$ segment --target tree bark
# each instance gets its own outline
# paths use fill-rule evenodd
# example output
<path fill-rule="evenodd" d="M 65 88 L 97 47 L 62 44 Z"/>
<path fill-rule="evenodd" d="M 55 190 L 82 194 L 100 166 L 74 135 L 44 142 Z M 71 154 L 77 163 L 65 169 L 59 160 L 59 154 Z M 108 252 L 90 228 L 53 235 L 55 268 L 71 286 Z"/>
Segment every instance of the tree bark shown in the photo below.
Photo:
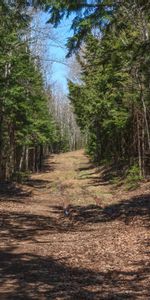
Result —
<path fill-rule="evenodd" d="M 140 176 L 142 176 L 142 159 L 141 148 L 140 133 L 140 122 L 139 117 L 137 112 L 137 137 L 138 151 L 138 161 L 140 172 Z"/>

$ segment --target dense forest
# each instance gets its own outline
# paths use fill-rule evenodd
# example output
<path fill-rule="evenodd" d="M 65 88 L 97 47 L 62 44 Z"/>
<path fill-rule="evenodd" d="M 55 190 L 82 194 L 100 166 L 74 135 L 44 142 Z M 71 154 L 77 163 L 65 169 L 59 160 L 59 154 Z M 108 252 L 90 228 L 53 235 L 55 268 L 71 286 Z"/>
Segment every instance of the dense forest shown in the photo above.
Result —
<path fill-rule="evenodd" d="M 131 169 L 139 171 L 141 176 L 149 175 L 150 169 L 150 89 L 150 83 L 149 79 L 150 71 L 150 54 L 149 56 L 150 42 L 149 36 L 150 32 L 150 7 L 147 2 L 141 1 L 120 1 L 120 5 L 116 9 L 103 12 L 103 23 L 101 26 L 101 33 L 96 32 L 95 36 L 89 33 L 84 40 L 84 45 L 83 49 L 78 57 L 82 70 L 80 83 L 69 82 L 70 94 L 70 99 L 73 104 L 79 125 L 88 134 L 88 152 L 96 161 L 107 160 L 116 162 L 124 160 Z M 91 16 L 87 16 L 86 21 L 88 22 Z M 108 23 L 106 20 L 106 14 L 108 14 Z M 81 29 L 83 22 L 81 21 Z"/>
<path fill-rule="evenodd" d="M 0 180 L 21 180 L 27 175 L 29 171 L 37 171 L 41 169 L 43 159 L 48 153 L 64 151 L 74 149 L 78 146 L 76 141 L 80 134 L 77 128 L 73 114 L 69 105 L 57 101 L 57 94 L 54 98 L 50 87 L 46 87 L 42 74 L 42 67 L 38 58 L 34 56 L 27 39 L 29 27 L 31 19 L 31 13 L 25 3 L 17 1 L 2 1 L 0 5 L 0 16 L 1 14 L 0 25 L 1 40 L 0 49 L 0 97 L 1 101 L 0 112 Z M 75 136 L 75 131 L 78 131 L 78 137 Z"/>
<path fill-rule="evenodd" d="M 150 118 L 150 0 L 0 0 L 0 224 L 1 228 L 0 243 L 0 300 L 127 300 L 150 300 Z"/>
<path fill-rule="evenodd" d="M 77 58 L 81 68 L 80 82 L 69 82 L 69 97 L 73 105 L 79 126 L 86 133 L 87 139 L 87 148 L 88 152 L 95 161 L 99 162 L 102 160 L 116 162 L 121 161 L 127 164 L 131 172 L 144 176 L 149 174 L 150 170 L 150 103 L 149 99 L 150 95 L 150 83 L 149 79 L 150 69 L 150 5 L 148 1 L 137 0 L 133 1 L 123 1 L 64 1 L 56 6 L 51 9 L 52 16 L 49 20 L 57 26 L 62 16 L 67 16 L 72 12 L 76 12 L 76 16 L 73 21 L 72 28 L 74 31 L 74 36 L 68 40 L 68 56 L 73 52 L 77 53 Z"/>
<path fill-rule="evenodd" d="M 34 170 L 40 168 L 42 156 L 45 151 L 66 151 L 76 147 L 76 139 L 71 142 L 70 138 L 75 135 L 76 125 L 72 125 L 73 133 L 70 129 L 70 123 L 75 124 L 73 113 L 69 105 L 69 118 L 67 113 L 67 106 L 62 109 L 61 119 L 58 112 L 53 106 L 51 91 L 46 90 L 42 76 L 40 62 L 35 62 L 33 53 L 31 53 L 29 45 L 24 37 L 30 21 L 27 11 L 31 7 L 43 9 L 49 13 L 49 22 L 57 27 L 64 17 L 68 18 L 72 13 L 73 17 L 71 29 L 75 32 L 73 36 L 68 39 L 68 56 L 75 53 L 81 72 L 78 81 L 68 80 L 69 88 L 69 98 L 76 116 L 77 122 L 81 130 L 86 136 L 88 153 L 94 161 L 111 161 L 116 163 L 120 161 L 125 162 L 129 168 L 135 170 L 142 176 L 149 175 L 150 169 L 150 82 L 149 78 L 150 70 L 150 5 L 148 1 L 140 0 L 114 1 L 110 0 L 84 1 L 25 1 L 7 1 L 3 0 L 0 7 L 1 13 L 0 27 L 1 32 L 0 65 L 1 100 L 0 117 L 0 179 L 11 178 L 23 170 Z"/>

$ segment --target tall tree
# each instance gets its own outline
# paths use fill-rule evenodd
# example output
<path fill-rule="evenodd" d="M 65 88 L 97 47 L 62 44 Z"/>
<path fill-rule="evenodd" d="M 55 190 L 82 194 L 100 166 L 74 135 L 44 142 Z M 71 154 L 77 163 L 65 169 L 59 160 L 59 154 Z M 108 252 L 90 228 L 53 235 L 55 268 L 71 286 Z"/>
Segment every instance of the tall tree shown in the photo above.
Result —
<path fill-rule="evenodd" d="M 0 81 L 1 85 L 0 94 L 1 103 L 0 114 L 0 176 L 1 180 L 9 179 L 19 172 L 30 169 L 34 170 L 39 168 L 41 163 L 41 157 L 43 154 L 43 145 L 51 145 L 57 139 L 56 126 L 52 116 L 49 114 L 47 101 L 48 101 L 44 88 L 42 76 L 40 71 L 34 63 L 34 58 L 31 54 L 27 43 L 24 38 L 24 31 L 28 24 L 28 17 L 21 13 L 19 8 L 15 6 L 10 6 L 4 0 L 1 4 L 0 9 L 2 13 L 2 17 L 0 21 L 1 35 L 0 62 Z"/>
<path fill-rule="evenodd" d="M 70 98 L 74 106 L 78 122 L 81 127 L 88 131 L 89 141 L 89 153 L 97 160 L 110 157 L 116 160 L 120 158 L 128 159 L 129 163 L 132 164 L 138 161 L 140 172 L 144 175 L 147 171 L 149 152 L 149 125 L 150 127 L 149 112 L 150 107 L 148 99 L 149 95 L 149 81 L 148 77 L 149 71 L 149 61 L 150 57 L 148 52 L 149 46 L 149 22 L 148 13 L 145 9 L 147 6 L 136 3 L 133 12 L 129 12 L 129 6 L 121 5 L 109 21 L 106 27 L 104 27 L 100 38 L 96 38 L 91 34 L 86 40 L 86 48 L 84 56 L 84 60 L 80 59 L 80 63 L 82 68 L 82 84 L 76 84 L 70 81 Z M 133 15 L 134 13 L 135 22 L 133 22 Z"/>

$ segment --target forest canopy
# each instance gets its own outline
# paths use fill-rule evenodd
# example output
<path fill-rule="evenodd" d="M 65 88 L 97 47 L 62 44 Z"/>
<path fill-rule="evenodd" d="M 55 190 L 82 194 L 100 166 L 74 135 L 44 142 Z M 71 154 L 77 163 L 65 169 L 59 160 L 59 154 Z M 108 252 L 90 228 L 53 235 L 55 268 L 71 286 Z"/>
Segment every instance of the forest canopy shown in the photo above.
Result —
<path fill-rule="evenodd" d="M 0 36 L 0 98 L 1 102 L 0 109 L 0 180 L 19 180 L 23 176 L 30 171 L 37 171 L 41 169 L 43 157 L 50 152 L 54 152 L 65 151 L 76 145 L 70 144 L 68 134 L 69 129 L 66 124 L 67 115 L 64 115 L 64 108 L 62 108 L 61 116 L 57 117 L 54 108 L 52 92 L 50 88 L 47 88 L 43 78 L 42 67 L 37 55 L 35 56 L 28 43 L 29 27 L 32 16 L 26 1 L 7 1 L 3 0 L 0 5 Z M 63 129 L 62 126 L 62 115 L 64 119 Z M 74 119 L 69 127 L 73 126 Z"/>
<path fill-rule="evenodd" d="M 34 59 L 26 42 L 22 37 L 23 32 L 28 25 L 29 21 L 28 9 L 32 7 L 45 10 L 49 15 L 49 22 L 58 27 L 62 19 L 72 17 L 71 28 L 75 33 L 68 41 L 68 55 L 75 53 L 81 68 L 81 74 L 79 82 L 69 81 L 69 98 L 72 104 L 78 124 L 87 137 L 87 149 L 93 160 L 100 162 L 101 160 L 124 161 L 131 167 L 137 166 L 141 177 L 149 174 L 150 164 L 150 81 L 149 77 L 150 71 L 150 6 L 149 2 L 144 0 L 126 1 L 99 0 L 95 1 L 47 0 L 26 1 L 22 0 L 7 1 L 3 0 L 0 7 L 2 17 L 0 21 L 1 31 L 1 56 L 0 60 L 1 70 L 0 78 L 1 82 L 1 110 L 0 114 L 1 122 L 0 134 L 1 146 L 0 151 L 1 169 L 6 174 L 1 174 L 1 177 L 8 177 L 23 164 L 22 158 L 27 155 L 26 148 L 31 147 L 35 148 L 46 143 L 53 143 L 58 138 L 57 127 L 47 108 L 47 98 L 42 81 L 40 68 L 34 65 Z M 6 156 L 6 148 L 9 149 Z"/>
<path fill-rule="evenodd" d="M 106 0 L 102 1 L 48 1 L 50 14 L 50 22 L 57 26 L 64 16 L 68 18 L 72 12 L 74 16 L 71 27 L 74 31 L 74 35 L 68 41 L 68 55 L 75 51 L 79 62 L 81 66 L 81 81 L 79 84 L 69 81 L 69 97 L 72 103 L 77 117 L 78 123 L 81 128 L 88 135 L 88 153 L 97 161 L 104 159 L 117 161 L 124 160 L 131 166 L 137 165 L 139 169 L 140 174 L 144 176 L 149 173 L 150 163 L 150 103 L 149 99 L 150 95 L 150 84 L 149 80 L 150 68 L 150 5 L 148 1 L 137 0 L 133 1 L 128 0 L 126 1 L 121 0 L 117 1 Z"/>

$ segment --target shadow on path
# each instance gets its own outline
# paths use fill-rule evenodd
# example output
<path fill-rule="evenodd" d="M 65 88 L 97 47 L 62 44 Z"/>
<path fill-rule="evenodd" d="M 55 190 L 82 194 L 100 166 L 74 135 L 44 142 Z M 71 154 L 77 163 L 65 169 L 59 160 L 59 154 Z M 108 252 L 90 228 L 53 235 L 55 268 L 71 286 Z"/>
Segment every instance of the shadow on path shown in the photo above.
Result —
<path fill-rule="evenodd" d="M 78 168 L 79 176 L 81 180 L 88 179 L 90 179 L 89 185 L 96 186 L 105 186 L 110 184 L 111 183 L 112 185 L 112 180 L 116 179 L 114 178 L 119 178 L 120 180 L 125 178 L 125 174 L 127 170 L 127 164 L 122 162 L 121 162 L 116 165 L 112 164 L 110 166 L 106 167 L 105 165 L 99 166 L 95 169 L 95 165 L 94 165 L 87 163 L 84 167 Z M 83 171 L 85 171 L 85 173 L 84 174 L 80 173 L 82 174 L 79 173 Z M 93 172 L 90 171 L 94 168 Z"/>
<path fill-rule="evenodd" d="M 32 187 L 37 189 L 41 189 L 47 187 L 47 185 L 51 183 L 51 182 L 50 180 L 38 179 L 34 179 L 32 178 L 28 180 L 27 179 L 26 184 L 27 186 Z"/>
<path fill-rule="evenodd" d="M 3 201 L 7 201 L 20 202 L 24 200 L 29 198 L 33 192 L 24 190 L 21 186 L 18 186 L 14 183 L 8 183 L 4 182 L 6 183 L 0 183 L 0 202 Z"/>
<path fill-rule="evenodd" d="M 139 197 L 135 197 L 127 201 L 123 201 L 118 204 L 114 205 L 110 205 L 104 208 L 96 205 L 80 206 L 70 206 L 69 210 L 70 212 L 69 217 L 65 217 L 64 214 L 63 207 L 59 206 L 53 206 L 48 209 L 52 209 L 52 213 L 48 216 L 36 214 L 31 214 L 24 212 L 4 212 L 0 215 L 1 235 L 1 239 L 6 241 L 12 238 L 19 241 L 24 240 L 33 240 L 37 235 L 42 234 L 48 234 L 68 232 L 76 232 L 93 231 L 92 226 L 86 226 L 90 224 L 110 222 L 115 220 L 119 220 L 123 221 L 127 225 L 134 221 L 140 221 L 140 226 L 146 227 L 148 230 L 150 227 L 150 195 L 146 195 Z"/>
<path fill-rule="evenodd" d="M 117 219 L 122 221 L 126 224 L 128 224 L 133 221 L 139 219 L 137 220 L 141 221 L 141 225 L 150 228 L 150 194 L 146 194 L 148 195 L 141 195 L 127 200 L 123 200 L 119 203 L 106 206 L 103 209 L 102 207 L 97 205 L 79 206 L 73 206 L 71 205 L 69 206 L 70 216 L 74 221 L 78 221 L 78 224 L 82 223 L 83 226 L 83 224 L 105 222 L 110 222 Z M 58 213 L 62 214 L 62 208 L 58 206 L 55 206 L 55 212 Z"/>
<path fill-rule="evenodd" d="M 70 266 L 67 262 L 67 258 L 63 257 L 57 260 L 50 256 L 45 256 L 30 254 L 28 248 L 23 254 L 15 253 L 19 244 L 27 242 L 34 244 L 35 249 L 38 244 L 37 240 L 39 236 L 47 236 L 48 242 L 51 243 L 47 234 L 76 232 L 87 231 L 86 225 L 90 223 L 105 222 L 110 222 L 116 219 L 128 220 L 129 221 L 135 217 L 141 218 L 143 226 L 148 228 L 150 202 L 150 195 L 135 197 L 115 205 L 108 206 L 103 209 L 95 205 L 91 205 L 84 207 L 75 206 L 70 208 L 71 220 L 64 217 L 62 206 L 53 207 L 53 213 L 49 218 L 48 216 L 36 215 L 26 213 L 6 212 L 1 215 L 1 238 L 0 265 L 0 299 L 7 300 L 28 300 L 32 299 L 39 300 L 43 299 L 50 300 L 58 299 L 69 300 L 97 300 L 104 299 L 108 300 L 127 299 L 149 299 L 150 295 L 150 287 L 149 283 L 150 265 L 148 258 L 149 254 L 149 241 L 145 239 L 145 252 L 140 254 L 143 260 L 136 262 L 136 257 L 130 261 L 129 271 L 119 270 L 115 265 L 113 270 L 101 271 L 97 272 L 87 268 L 76 267 L 76 261 L 75 253 L 73 253 L 73 262 L 75 266 Z M 101 262 L 101 253 L 97 253 L 98 254 Z M 91 225 L 88 230 L 93 230 Z M 130 267 L 135 270 L 130 272 Z M 66 254 L 67 252 L 67 243 L 66 245 Z"/>
<path fill-rule="evenodd" d="M 79 299 L 88 300 L 96 300 L 105 299 L 109 300 L 126 299 L 149 299 L 149 287 L 143 285 L 143 280 L 148 280 L 148 273 L 150 265 L 144 266 L 142 262 L 137 266 L 135 266 L 135 271 L 130 272 L 115 270 L 103 272 L 96 272 L 78 267 L 71 267 L 67 265 L 65 257 L 60 260 L 55 260 L 51 257 L 44 257 L 27 253 L 23 254 L 15 254 L 12 252 L 16 249 L 5 249 L 0 251 L 0 258 L 1 264 L 0 268 L 1 274 L 1 282 L 0 299 L 6 300 L 41 299 L 53 299 L 75 300 Z M 6 288 L 3 290 L 3 285 Z"/>

